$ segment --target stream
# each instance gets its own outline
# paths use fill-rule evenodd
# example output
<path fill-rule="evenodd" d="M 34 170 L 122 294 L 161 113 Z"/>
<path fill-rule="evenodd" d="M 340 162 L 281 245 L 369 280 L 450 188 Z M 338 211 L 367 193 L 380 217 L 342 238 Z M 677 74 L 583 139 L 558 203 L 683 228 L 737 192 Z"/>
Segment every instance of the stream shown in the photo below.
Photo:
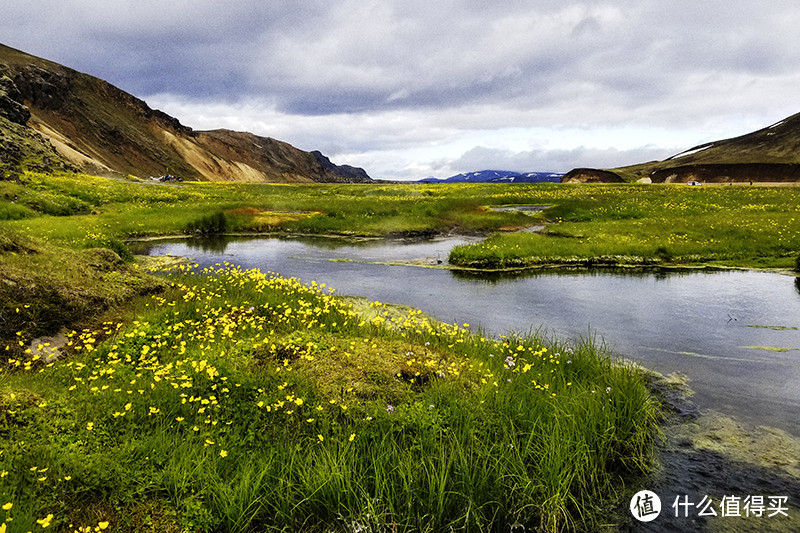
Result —
<path fill-rule="evenodd" d="M 702 409 L 712 409 L 751 424 L 774 426 L 800 437 L 800 327 L 800 278 L 776 273 L 749 271 L 648 271 L 624 269 L 582 270 L 540 270 L 509 274 L 470 274 L 446 269 L 381 263 L 411 262 L 432 266 L 445 265 L 450 248 L 477 238 L 446 238 L 423 241 L 383 240 L 360 243 L 324 238 L 270 238 L 195 239 L 141 243 L 137 253 L 193 257 L 202 268 L 225 262 L 299 278 L 303 283 L 325 283 L 342 295 L 362 296 L 383 302 L 413 306 L 444 322 L 465 324 L 493 335 L 537 331 L 563 339 L 595 338 L 617 354 L 663 374 L 678 373 L 687 375 L 695 403 Z"/>

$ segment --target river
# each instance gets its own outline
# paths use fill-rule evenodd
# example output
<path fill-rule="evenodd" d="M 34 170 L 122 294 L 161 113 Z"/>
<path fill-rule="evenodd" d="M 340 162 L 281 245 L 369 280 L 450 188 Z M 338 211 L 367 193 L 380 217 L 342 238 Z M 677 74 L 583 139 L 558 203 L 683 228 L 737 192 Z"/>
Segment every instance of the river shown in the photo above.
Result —
<path fill-rule="evenodd" d="M 338 293 L 416 307 L 444 322 L 464 324 L 496 335 L 537 330 L 560 339 L 577 339 L 590 336 L 605 343 L 615 353 L 664 374 L 677 372 L 687 376 L 697 404 L 701 409 L 712 409 L 749 423 L 774 426 L 800 437 L 800 420 L 796 414 L 800 408 L 800 278 L 774 273 L 747 271 L 683 271 L 679 272 L 612 270 L 532 271 L 510 275 L 472 275 L 441 268 L 380 264 L 415 260 L 434 266 L 445 263 L 450 249 L 470 238 L 451 238 L 426 241 L 375 241 L 355 243 L 332 239 L 247 238 L 243 239 L 161 241 L 147 244 L 138 254 L 191 256 L 203 267 L 226 262 L 328 285 Z"/>

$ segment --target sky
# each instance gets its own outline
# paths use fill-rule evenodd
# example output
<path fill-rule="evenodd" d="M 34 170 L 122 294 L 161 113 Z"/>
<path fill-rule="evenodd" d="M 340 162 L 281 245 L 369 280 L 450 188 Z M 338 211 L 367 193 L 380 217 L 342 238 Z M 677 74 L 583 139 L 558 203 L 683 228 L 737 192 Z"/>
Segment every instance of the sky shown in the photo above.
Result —
<path fill-rule="evenodd" d="M 565 172 L 577 167 L 609 168 L 669 157 L 698 144 L 749 133 L 800 111 L 795 102 L 800 82 L 800 3 L 793 0 L 694 0 L 540 1 L 412 0 L 102 0 L 5 0 L 0 7 L 0 43 L 102 78 L 198 130 L 227 128 L 280 139 L 304 150 L 320 150 L 336 163 L 362 167 L 376 179 L 407 180 L 487 169 L 519 171 Z"/>

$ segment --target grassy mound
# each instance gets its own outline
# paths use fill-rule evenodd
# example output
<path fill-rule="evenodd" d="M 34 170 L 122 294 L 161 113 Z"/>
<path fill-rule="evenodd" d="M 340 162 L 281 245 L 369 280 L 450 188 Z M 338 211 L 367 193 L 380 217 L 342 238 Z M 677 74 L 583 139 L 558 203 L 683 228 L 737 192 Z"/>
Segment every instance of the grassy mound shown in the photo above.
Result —
<path fill-rule="evenodd" d="M 112 249 L 105 247 L 74 250 L 58 247 L 9 231 L 0 235 L 0 343 L 7 343 L 20 337 L 31 339 L 41 335 L 51 335 L 64 327 L 74 327 L 78 324 L 92 321 L 111 308 L 125 304 L 137 295 L 160 291 L 165 287 L 164 281 L 146 274 L 124 260 Z M 113 246 L 111 242 L 97 242 L 98 245 Z M 123 248 L 119 251 L 124 255 L 127 250 Z"/>
<path fill-rule="evenodd" d="M 225 266 L 209 273 L 173 275 L 171 288 L 138 305 L 130 320 L 71 334 L 66 359 L 46 362 L 12 342 L 0 380 L 0 518 L 23 532 L 46 523 L 64 530 L 110 527 L 115 531 L 352 531 L 356 530 L 439 531 L 506 530 L 516 524 L 548 531 L 597 526 L 625 475 L 641 473 L 647 464 L 657 409 L 636 369 L 616 364 L 590 341 L 573 346 L 526 337 L 488 339 L 460 327 L 433 322 L 417 311 L 397 313 L 376 302 L 364 314 L 323 286 Z"/>

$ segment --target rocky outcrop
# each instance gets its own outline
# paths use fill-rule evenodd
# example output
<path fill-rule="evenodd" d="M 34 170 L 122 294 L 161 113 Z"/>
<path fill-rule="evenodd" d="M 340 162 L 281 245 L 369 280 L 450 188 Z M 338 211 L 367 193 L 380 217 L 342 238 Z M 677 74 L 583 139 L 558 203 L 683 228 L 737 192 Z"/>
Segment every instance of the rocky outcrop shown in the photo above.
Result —
<path fill-rule="evenodd" d="M 23 103 L 22 96 L 13 80 L 9 76 L 2 74 L 5 69 L 3 65 L 0 65 L 0 116 L 16 124 L 25 125 L 30 118 L 30 111 Z"/>
<path fill-rule="evenodd" d="M 740 164 L 709 164 L 687 165 L 658 170 L 651 173 L 650 177 L 653 183 L 686 183 L 692 181 L 703 183 L 756 182 L 795 182 L 800 181 L 800 164 L 792 163 L 783 164 L 771 163 L 742 163 Z"/>
<path fill-rule="evenodd" d="M 560 181 L 563 183 L 624 183 L 625 181 L 621 176 L 611 171 L 589 168 L 576 168 L 565 174 Z"/>
<path fill-rule="evenodd" d="M 370 182 L 370 178 L 362 169 L 334 164 L 322 154 L 302 151 L 284 142 L 243 132 L 225 130 L 195 131 L 163 112 L 152 109 L 143 101 L 104 81 L 43 59 L 0 45 L 0 167 L 16 171 L 28 168 L 37 170 L 69 165 L 91 173 L 145 177 L 169 174 L 192 180 L 213 181 L 286 182 Z"/>
<path fill-rule="evenodd" d="M 68 76 L 57 71 L 47 70 L 36 65 L 28 65 L 14 73 L 14 82 L 19 90 L 21 97 L 35 107 L 43 109 L 55 110 L 63 107 L 71 89 L 71 81 Z"/>
<path fill-rule="evenodd" d="M 312 151 L 311 153 L 323 169 L 334 172 L 339 175 L 343 176 L 346 181 L 354 183 L 372 181 L 364 169 L 347 165 L 337 165 L 332 163 L 329 158 L 318 151 Z"/>

